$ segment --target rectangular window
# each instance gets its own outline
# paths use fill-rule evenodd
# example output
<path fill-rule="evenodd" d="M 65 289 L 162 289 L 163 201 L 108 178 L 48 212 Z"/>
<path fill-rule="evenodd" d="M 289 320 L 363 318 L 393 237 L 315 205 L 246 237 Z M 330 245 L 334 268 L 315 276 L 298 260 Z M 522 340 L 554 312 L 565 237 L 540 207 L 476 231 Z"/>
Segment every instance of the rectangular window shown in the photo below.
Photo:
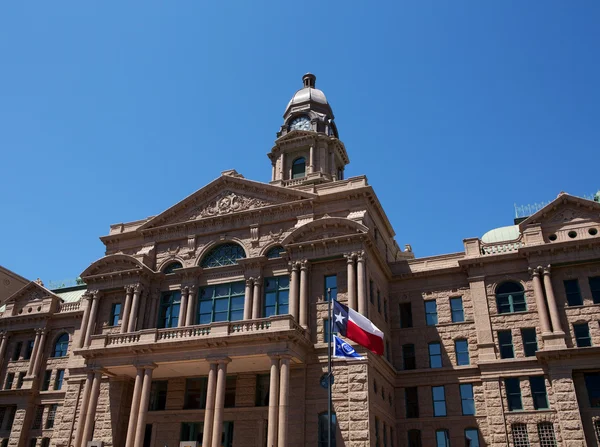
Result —
<path fill-rule="evenodd" d="M 52 372 L 51 370 L 46 370 L 44 374 L 44 375 L 41 387 L 41 391 L 45 391 L 49 390 L 50 383 Z"/>
<path fill-rule="evenodd" d="M 388 318 L 387 305 L 388 307 L 387 299 L 384 298 L 383 310 L 384 314 L 384 318 L 385 322 L 388 322 Z"/>
<path fill-rule="evenodd" d="M 583 301 L 579 286 L 578 279 L 572 279 L 570 280 L 564 280 L 564 286 L 568 305 L 573 306 L 582 305 Z"/>
<path fill-rule="evenodd" d="M 385 422 L 383 422 L 383 447 L 387 447 L 387 427 Z"/>
<path fill-rule="evenodd" d="M 18 375 L 16 388 L 19 389 L 22 387 L 24 379 L 25 373 L 26 372 L 20 372 Z"/>
<path fill-rule="evenodd" d="M 328 302 L 330 297 L 335 300 L 337 300 L 337 275 L 329 275 L 324 277 L 324 300 Z"/>
<path fill-rule="evenodd" d="M 445 394 L 445 390 L 444 386 L 433 386 L 432 389 L 433 404 L 434 416 L 438 417 L 442 416 L 446 416 L 446 407 Z"/>
<path fill-rule="evenodd" d="M 536 330 L 535 328 L 521 328 L 521 334 L 524 348 L 524 352 L 526 357 L 535 356 L 535 354 L 538 349 Z"/>
<path fill-rule="evenodd" d="M 58 404 L 53 404 L 49 406 L 49 409 L 46 421 L 45 428 L 48 429 L 53 428 L 54 426 Z"/>
<path fill-rule="evenodd" d="M 522 404 L 520 384 L 519 378 L 504 378 L 505 385 L 509 411 L 523 410 Z"/>
<path fill-rule="evenodd" d="M 42 421 L 43 417 L 44 407 L 40 405 L 39 404 L 36 408 L 36 413 L 35 411 L 34 419 L 32 425 L 32 429 L 37 430 L 35 429 L 40 429 L 42 425 Z"/>
<path fill-rule="evenodd" d="M 143 442 L 142 447 L 150 447 L 152 438 L 152 424 L 146 424 L 145 427 Z"/>
<path fill-rule="evenodd" d="M 413 327 L 412 308 L 411 303 L 399 303 L 400 317 L 400 328 L 409 328 Z"/>
<path fill-rule="evenodd" d="M 538 424 L 538 434 L 540 442 L 540 447 L 557 447 L 557 444 L 553 424 L 550 422 L 542 422 Z"/>
<path fill-rule="evenodd" d="M 418 387 L 409 387 L 405 389 L 405 398 L 406 414 L 406 418 L 418 418 L 419 416 Z"/>
<path fill-rule="evenodd" d="M 462 297 L 456 297 L 450 299 L 451 312 L 452 322 L 463 322 L 465 321 L 464 317 L 464 313 Z"/>
<path fill-rule="evenodd" d="M 168 385 L 168 380 L 161 380 L 159 381 L 152 381 L 151 386 L 150 393 L 150 397 L 148 411 L 158 411 L 165 410 L 166 406 L 166 402 Z"/>
<path fill-rule="evenodd" d="M 425 305 L 426 323 L 428 325 L 434 325 L 438 324 L 437 307 L 436 300 L 428 300 L 430 301 L 425 301 Z"/>
<path fill-rule="evenodd" d="M 270 377 L 270 374 L 259 374 L 256 378 L 256 399 L 255 406 L 268 406 L 269 404 Z"/>
<path fill-rule="evenodd" d="M 5 389 L 7 390 L 12 389 L 12 387 L 14 380 L 14 373 L 7 373 L 7 376 L 5 384 Z"/>
<path fill-rule="evenodd" d="M 8 417 L 7 421 L 5 425 L 6 429 L 10 431 L 12 428 L 16 413 L 17 408 L 15 407 L 17 406 L 10 406 L 12 407 L 8 407 L 7 413 L 8 411 Z"/>
<path fill-rule="evenodd" d="M 212 322 L 235 321 L 243 320 L 243 314 L 245 294 L 245 284 L 243 280 L 238 282 L 221 284 L 201 288 L 199 292 L 198 319 L 199 324 L 207 324 Z M 278 286 L 273 286 L 265 281 L 265 290 Z M 267 299 L 265 299 L 265 306 L 267 306 Z"/>
<path fill-rule="evenodd" d="M 421 434 L 420 430 L 416 429 L 412 429 L 408 431 L 408 447 L 423 447 L 422 445 Z"/>
<path fill-rule="evenodd" d="M 178 326 L 179 313 L 181 302 L 181 295 L 180 291 L 173 291 L 171 292 L 163 293 L 160 300 L 159 315 L 157 325 L 158 328 L 173 328 Z"/>
<path fill-rule="evenodd" d="M 512 424 L 512 432 L 514 447 L 530 447 L 527 428 L 526 424 L 518 423 L 516 424 Z"/>
<path fill-rule="evenodd" d="M 49 447 L 50 445 L 50 438 L 44 437 L 46 438 L 42 438 L 41 445 L 41 447 Z"/>
<path fill-rule="evenodd" d="M 13 361 L 17 361 L 19 360 L 22 349 L 23 342 L 17 342 L 15 345 L 15 350 L 14 348 L 13 354 L 11 360 Z"/>
<path fill-rule="evenodd" d="M 390 344 L 388 340 L 386 340 L 385 343 L 385 356 L 387 360 L 391 362 L 391 353 Z"/>
<path fill-rule="evenodd" d="M 587 392 L 589 400 L 590 406 L 594 408 L 600 408 L 600 372 L 595 372 L 593 373 L 585 373 L 584 376 Z"/>
<path fill-rule="evenodd" d="M 375 443 L 376 447 L 380 447 L 380 441 L 379 424 L 379 420 L 376 416 L 375 418 Z"/>
<path fill-rule="evenodd" d="M 28 340 L 26 343 L 26 347 L 24 359 L 28 360 L 29 359 L 31 358 L 33 351 L 35 340 Z"/>
<path fill-rule="evenodd" d="M 63 369 L 58 369 L 56 373 L 54 385 L 54 390 L 61 390 L 64 378 L 64 374 L 65 370 Z"/>
<path fill-rule="evenodd" d="M 460 384 L 460 390 L 462 410 L 462 415 L 475 415 L 475 407 L 473 391 L 473 384 Z"/>
<path fill-rule="evenodd" d="M 371 304 L 374 304 L 374 284 L 372 280 L 369 280 L 369 296 Z"/>
<path fill-rule="evenodd" d="M 226 379 L 225 393 L 224 406 L 226 408 L 231 408 L 235 407 L 235 400 L 236 390 L 237 376 L 233 375 L 234 376 L 227 376 Z"/>
<path fill-rule="evenodd" d="M 121 318 L 121 308 L 122 304 L 120 302 L 118 303 L 113 303 L 111 309 L 111 313 L 109 323 L 110 326 L 117 326 L 119 321 Z"/>
<path fill-rule="evenodd" d="M 469 429 L 465 429 L 465 446 L 470 447 L 480 447 L 479 437 L 479 433 L 477 428 L 467 428 Z"/>
<path fill-rule="evenodd" d="M 450 447 L 450 439 L 448 430 L 437 430 L 436 433 L 436 447 Z"/>
<path fill-rule="evenodd" d="M 497 331 L 500 354 L 501 359 L 514 358 L 514 351 L 512 339 L 512 334 L 511 330 Z"/>
<path fill-rule="evenodd" d="M 464 366 L 470 364 L 470 358 L 469 354 L 468 341 L 464 339 L 460 339 L 455 341 L 455 352 L 456 356 L 457 366 Z"/>
<path fill-rule="evenodd" d="M 184 409 L 204 409 L 206 405 L 207 378 L 194 378 L 192 379 L 186 379 L 186 385 L 185 396 Z"/>
<path fill-rule="evenodd" d="M 0 407 L 0 426 L 1 428 L 4 421 L 4 419 L 7 413 L 7 407 Z"/>
<path fill-rule="evenodd" d="M 430 368 L 441 368 L 442 366 L 441 346 L 439 342 L 435 342 L 433 343 L 429 343 L 428 347 L 429 351 L 429 358 Z"/>
<path fill-rule="evenodd" d="M 380 290 L 377 290 L 377 309 L 380 314 L 381 312 L 381 299 Z"/>
<path fill-rule="evenodd" d="M 29 442 L 29 447 L 36 447 L 37 443 L 37 438 L 31 438 Z"/>
<path fill-rule="evenodd" d="M 573 324 L 574 334 L 575 334 L 576 342 L 577 347 L 587 347 L 592 346 L 592 343 L 589 330 L 588 323 L 582 323 L 580 324 Z"/>
<path fill-rule="evenodd" d="M 403 364 L 403 370 L 411 370 L 416 369 L 415 352 L 414 344 L 407 344 L 402 346 Z"/>
<path fill-rule="evenodd" d="M 595 304 L 600 304 L 600 277 L 593 277 L 589 278 L 589 285 L 591 290 L 593 302 Z"/>
<path fill-rule="evenodd" d="M 529 379 L 533 402 L 534 407 L 536 410 L 541 409 L 549 409 L 548 402 L 544 376 L 530 376 Z"/>
<path fill-rule="evenodd" d="M 184 442 L 195 441 L 201 444 L 203 435 L 203 422 L 195 423 L 187 422 L 183 422 L 181 425 L 180 441 Z"/>
<path fill-rule="evenodd" d="M 266 278 L 264 284 L 264 316 L 267 317 L 274 315 L 283 315 L 289 313 L 289 276 L 281 276 L 275 277 Z"/>

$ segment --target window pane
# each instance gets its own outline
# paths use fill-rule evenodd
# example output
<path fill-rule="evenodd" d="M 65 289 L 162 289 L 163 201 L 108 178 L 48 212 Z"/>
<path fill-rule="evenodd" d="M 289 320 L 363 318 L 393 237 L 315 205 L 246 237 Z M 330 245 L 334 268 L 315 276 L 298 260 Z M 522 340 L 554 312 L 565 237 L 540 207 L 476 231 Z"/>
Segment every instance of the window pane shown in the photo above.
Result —
<path fill-rule="evenodd" d="M 593 278 L 589 278 L 589 285 L 591 290 L 593 302 L 595 304 L 600 304 L 600 277 L 591 277 Z"/>
<path fill-rule="evenodd" d="M 421 434 L 420 430 L 414 429 L 408 431 L 408 447 L 422 447 Z"/>
<path fill-rule="evenodd" d="M 498 331 L 498 337 L 500 352 L 500 356 L 502 359 L 509 358 L 514 358 L 514 351 L 512 341 L 512 333 L 509 329 L 505 331 Z"/>
<path fill-rule="evenodd" d="M 455 348 L 457 363 L 458 366 L 470 365 L 470 360 L 468 348 L 468 344 L 467 340 L 455 340 Z"/>
<path fill-rule="evenodd" d="M 522 410 L 521 392 L 520 385 L 520 380 L 517 378 L 508 378 L 503 381 L 505 381 L 505 385 L 508 402 L 509 411 Z"/>
<path fill-rule="evenodd" d="M 403 346 L 402 350 L 403 354 L 403 362 L 404 370 L 411 370 L 416 368 L 414 344 L 408 344 Z"/>
<path fill-rule="evenodd" d="M 460 391 L 462 407 L 462 411 L 463 415 L 475 415 L 475 408 L 473 392 L 473 384 L 460 384 Z"/>
<path fill-rule="evenodd" d="M 324 298 L 326 301 L 329 299 L 328 290 L 330 289 L 331 298 L 337 300 L 337 276 L 335 275 L 328 275 L 330 276 L 325 276 L 324 287 Z"/>
<path fill-rule="evenodd" d="M 537 343 L 536 328 L 522 328 L 521 332 L 524 348 L 525 357 L 534 356 L 538 348 Z"/>
<path fill-rule="evenodd" d="M 436 433 L 436 447 L 450 447 L 450 442 L 449 435 L 447 430 L 437 430 Z"/>
<path fill-rule="evenodd" d="M 455 298 L 451 298 L 450 301 L 452 317 L 453 322 L 464 322 L 464 313 L 463 306 L 462 297 L 457 297 Z"/>
<path fill-rule="evenodd" d="M 410 387 L 405 389 L 405 394 L 406 414 L 406 418 L 418 418 L 419 416 L 418 387 Z"/>
<path fill-rule="evenodd" d="M 596 372 L 594 373 L 588 373 L 584 374 L 586 388 L 590 404 L 590 406 L 596 408 L 600 408 L 600 373 Z"/>
<path fill-rule="evenodd" d="M 411 303 L 399 303 L 400 313 L 400 328 L 408 328 L 413 327 L 412 314 L 412 308 Z"/>
<path fill-rule="evenodd" d="M 425 301 L 426 323 L 428 325 L 435 325 L 438 323 L 437 312 L 437 305 L 435 300 Z"/>
<path fill-rule="evenodd" d="M 580 324 L 574 324 L 573 326 L 576 339 L 576 343 L 578 347 L 588 347 L 592 345 L 590 336 L 589 331 L 588 323 L 582 323 Z"/>
<path fill-rule="evenodd" d="M 446 416 L 445 390 L 443 386 L 435 386 L 437 387 L 432 387 L 432 391 L 434 411 L 434 416 Z"/>
<path fill-rule="evenodd" d="M 533 376 L 529 378 L 533 401 L 534 407 L 536 409 L 547 409 L 548 407 L 547 393 L 546 391 L 545 380 L 543 376 Z"/>
<path fill-rule="evenodd" d="M 580 292 L 578 280 L 576 279 L 569 280 L 565 280 L 564 284 L 567 300 L 568 305 L 570 306 L 583 305 L 583 300 Z"/>
<path fill-rule="evenodd" d="M 480 446 L 478 429 L 475 428 L 465 429 L 465 443 L 466 447 L 478 447 Z"/>
<path fill-rule="evenodd" d="M 429 350 L 430 368 L 442 368 L 442 363 L 441 350 L 440 343 L 429 343 Z"/>

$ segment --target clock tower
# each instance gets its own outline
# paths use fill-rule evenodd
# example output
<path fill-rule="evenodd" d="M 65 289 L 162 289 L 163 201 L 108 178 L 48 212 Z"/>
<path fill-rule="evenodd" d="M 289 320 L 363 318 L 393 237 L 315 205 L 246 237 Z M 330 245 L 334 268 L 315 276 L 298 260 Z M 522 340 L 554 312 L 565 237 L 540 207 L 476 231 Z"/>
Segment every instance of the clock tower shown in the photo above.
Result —
<path fill-rule="evenodd" d="M 303 87 L 297 91 L 288 104 L 283 116 L 284 122 L 277 134 L 277 139 L 274 146 L 268 155 L 272 163 L 272 179 L 270 183 L 280 186 L 293 187 L 342 180 L 344 176 L 344 170 L 349 160 L 344 144 L 340 141 L 332 110 L 323 92 L 315 87 L 316 76 L 308 72 L 302 77 Z"/>

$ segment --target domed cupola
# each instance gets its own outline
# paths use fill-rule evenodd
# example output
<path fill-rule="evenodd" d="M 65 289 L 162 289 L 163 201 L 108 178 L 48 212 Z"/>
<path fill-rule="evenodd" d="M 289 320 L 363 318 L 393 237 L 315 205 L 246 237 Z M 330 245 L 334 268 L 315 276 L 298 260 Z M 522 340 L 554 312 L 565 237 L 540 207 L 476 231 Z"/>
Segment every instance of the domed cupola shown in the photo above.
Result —
<path fill-rule="evenodd" d="M 278 137 L 284 135 L 293 130 L 301 130 L 325 133 L 326 135 L 338 137 L 337 130 L 333 121 L 334 117 L 332 110 L 323 92 L 315 87 L 316 81 L 316 76 L 310 73 L 303 75 L 303 87 L 296 92 L 288 104 L 283 115 L 284 123 L 278 133 Z"/>
<path fill-rule="evenodd" d="M 274 146 L 268 155 L 272 164 L 272 184 L 289 187 L 301 187 L 305 185 L 341 180 L 344 178 L 344 168 L 350 162 L 344 146 L 339 139 L 333 113 L 324 93 L 315 87 L 316 76 L 310 73 L 303 75 L 303 87 L 296 92 L 288 104 L 283 116 L 284 122 L 277 134 L 277 139 Z"/>

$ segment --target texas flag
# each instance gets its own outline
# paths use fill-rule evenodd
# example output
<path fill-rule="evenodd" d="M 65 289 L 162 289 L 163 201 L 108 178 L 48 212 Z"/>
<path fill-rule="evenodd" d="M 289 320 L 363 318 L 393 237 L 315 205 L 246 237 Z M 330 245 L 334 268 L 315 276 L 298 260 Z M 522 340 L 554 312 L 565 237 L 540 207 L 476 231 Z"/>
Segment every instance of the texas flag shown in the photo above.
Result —
<path fill-rule="evenodd" d="M 333 311 L 332 332 L 337 332 L 364 347 L 379 355 L 383 355 L 384 351 L 383 332 L 378 329 L 370 320 L 352 309 L 334 300 L 333 303 Z"/>

